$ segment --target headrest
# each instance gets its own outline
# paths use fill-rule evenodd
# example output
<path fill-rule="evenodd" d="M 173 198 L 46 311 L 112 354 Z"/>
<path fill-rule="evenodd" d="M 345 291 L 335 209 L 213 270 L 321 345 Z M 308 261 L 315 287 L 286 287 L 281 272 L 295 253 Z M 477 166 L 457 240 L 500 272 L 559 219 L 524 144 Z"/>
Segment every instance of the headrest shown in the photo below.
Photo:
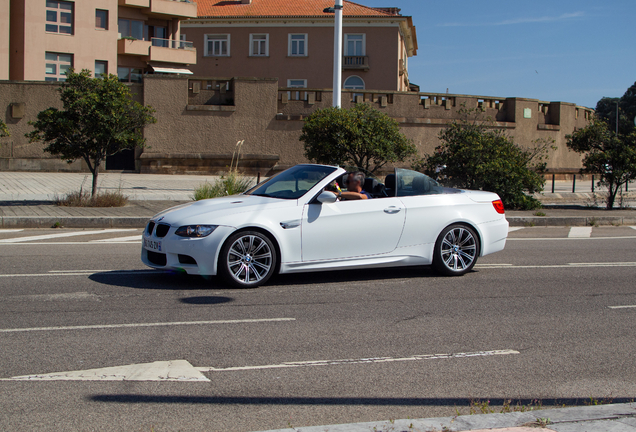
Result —
<path fill-rule="evenodd" d="M 374 193 L 375 190 L 378 184 L 378 181 L 374 178 L 366 178 L 365 180 L 363 189 L 368 193 Z"/>
<path fill-rule="evenodd" d="M 386 176 L 385 181 L 385 187 L 389 189 L 395 189 L 395 174 L 390 174 Z"/>

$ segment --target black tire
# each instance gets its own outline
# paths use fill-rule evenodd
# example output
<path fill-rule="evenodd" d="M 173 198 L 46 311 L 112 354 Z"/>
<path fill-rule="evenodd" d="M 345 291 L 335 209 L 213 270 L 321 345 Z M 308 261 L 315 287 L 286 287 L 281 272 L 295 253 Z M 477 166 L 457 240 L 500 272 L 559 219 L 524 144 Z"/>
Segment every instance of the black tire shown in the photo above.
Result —
<path fill-rule="evenodd" d="M 267 235 L 257 231 L 242 231 L 234 234 L 229 237 L 222 248 L 218 261 L 219 274 L 228 284 L 240 288 L 255 288 L 267 282 L 276 270 L 278 257 L 273 243 Z"/>
<path fill-rule="evenodd" d="M 480 245 L 479 238 L 474 229 L 466 225 L 460 224 L 454 224 L 445 228 L 438 237 L 435 246 L 433 260 L 433 265 L 439 273 L 449 276 L 460 276 L 470 271 L 474 266 L 479 256 L 480 250 Z"/>

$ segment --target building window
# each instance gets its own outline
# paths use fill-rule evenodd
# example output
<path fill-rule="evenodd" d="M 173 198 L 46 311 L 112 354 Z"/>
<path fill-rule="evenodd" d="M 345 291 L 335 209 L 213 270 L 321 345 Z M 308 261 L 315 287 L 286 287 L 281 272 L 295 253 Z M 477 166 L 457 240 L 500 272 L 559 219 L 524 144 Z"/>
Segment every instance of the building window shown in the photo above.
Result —
<path fill-rule="evenodd" d="M 361 90 L 365 89 L 365 84 L 361 77 L 355 76 L 349 76 L 344 82 L 343 88 L 345 89 L 356 90 Z"/>
<path fill-rule="evenodd" d="M 366 39 L 365 34 L 345 34 L 345 56 L 366 56 Z"/>
<path fill-rule="evenodd" d="M 288 49 L 288 56 L 307 56 L 307 44 L 308 34 L 289 34 Z"/>
<path fill-rule="evenodd" d="M 287 79 L 287 88 L 307 88 L 307 79 Z M 298 91 L 292 92 L 291 91 L 287 93 L 290 100 L 307 100 L 307 92 L 302 92 Z"/>
<path fill-rule="evenodd" d="M 45 25 L 46 32 L 73 35 L 73 3 L 71 2 L 54 0 L 46 0 L 46 27 Z"/>
<path fill-rule="evenodd" d="M 73 55 L 60 53 L 46 52 L 45 55 L 46 64 L 45 75 L 45 81 L 66 81 L 66 74 L 73 65 Z"/>
<path fill-rule="evenodd" d="M 217 57 L 224 56 L 230 56 L 230 34 L 221 34 L 217 35 L 205 35 L 204 56 L 213 56 Z"/>
<path fill-rule="evenodd" d="M 136 68 L 122 67 L 118 67 L 117 70 L 118 78 L 120 82 L 129 83 L 142 83 L 143 74 L 141 69 Z"/>
<path fill-rule="evenodd" d="M 94 73 L 95 77 L 99 77 L 104 76 L 108 74 L 108 62 L 106 61 L 102 61 L 96 60 L 95 63 Z"/>
<path fill-rule="evenodd" d="M 269 34 L 250 34 L 250 56 L 269 56 Z"/>
<path fill-rule="evenodd" d="M 108 10 L 106 10 L 96 9 L 95 14 L 95 26 L 97 29 L 108 30 L 109 25 L 108 24 L 109 19 L 109 14 Z"/>
<path fill-rule="evenodd" d="M 144 22 L 142 21 L 123 19 L 118 19 L 118 30 L 120 38 L 133 38 L 139 40 L 144 40 Z"/>

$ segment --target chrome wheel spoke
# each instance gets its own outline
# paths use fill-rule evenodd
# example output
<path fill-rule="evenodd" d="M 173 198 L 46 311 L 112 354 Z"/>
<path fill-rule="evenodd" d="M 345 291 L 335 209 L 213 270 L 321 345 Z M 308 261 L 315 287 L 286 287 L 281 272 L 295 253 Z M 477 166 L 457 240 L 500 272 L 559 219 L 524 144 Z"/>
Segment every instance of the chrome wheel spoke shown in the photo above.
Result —
<path fill-rule="evenodd" d="M 257 235 L 246 235 L 237 239 L 230 248 L 226 258 L 226 262 L 231 274 L 236 281 L 241 283 L 248 284 L 258 282 L 264 279 L 272 269 L 273 259 L 273 252 L 270 246 L 266 240 Z"/>

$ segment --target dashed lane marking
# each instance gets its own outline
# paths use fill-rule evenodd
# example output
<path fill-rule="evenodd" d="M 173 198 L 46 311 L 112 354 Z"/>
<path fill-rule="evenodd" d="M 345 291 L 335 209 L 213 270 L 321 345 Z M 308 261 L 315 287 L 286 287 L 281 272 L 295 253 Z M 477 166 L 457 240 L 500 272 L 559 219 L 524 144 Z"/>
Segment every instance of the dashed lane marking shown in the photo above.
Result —
<path fill-rule="evenodd" d="M 617 306 L 608 306 L 608 308 L 613 309 L 621 309 L 636 308 L 636 305 L 619 305 Z"/>
<path fill-rule="evenodd" d="M 288 362 L 277 364 L 253 366 L 244 366 L 219 368 L 213 367 L 197 367 L 196 369 L 202 372 L 244 371 L 253 370 L 306 367 L 357 364 L 382 363 L 429 360 L 480 357 L 518 354 L 521 352 L 514 350 L 492 350 L 490 351 L 484 351 L 446 354 L 439 354 L 417 355 L 406 357 L 377 357 L 353 359 L 324 360 L 312 361 Z"/>
<path fill-rule="evenodd" d="M 567 240 L 606 240 L 629 239 L 636 239 L 636 236 L 617 236 L 613 237 L 558 237 L 536 238 L 514 238 L 508 237 L 506 241 L 552 241 L 556 240 L 560 241 Z"/>
<path fill-rule="evenodd" d="M 3 233 L 12 233 L 24 231 L 23 229 L 0 229 L 0 234 Z"/>
<path fill-rule="evenodd" d="M 136 242 L 141 241 L 142 237 L 142 235 L 137 235 L 133 236 L 123 237 L 96 240 L 92 240 L 89 242 L 93 243 L 97 243 L 116 242 Z"/>
<path fill-rule="evenodd" d="M 569 232 L 568 235 L 569 238 L 587 238 L 591 237 L 593 227 L 571 227 Z"/>
<path fill-rule="evenodd" d="M 525 228 L 523 227 L 510 227 L 509 225 L 508 232 L 512 232 L 517 231 Z"/>
<path fill-rule="evenodd" d="M 120 271 L 114 270 L 62 270 L 58 271 L 51 271 L 48 273 L 22 274 L 0 274 L 0 278 L 25 277 L 41 277 L 64 276 L 90 276 L 99 273 L 106 273 L 109 275 L 134 275 L 139 274 L 143 275 L 152 274 L 166 274 L 170 273 L 169 271 L 159 270 L 150 270 L 128 271 L 124 270 Z"/>
<path fill-rule="evenodd" d="M 602 262 L 600 263 L 571 263 L 561 264 L 539 265 L 519 265 L 495 263 L 491 264 L 476 264 L 474 268 L 483 269 L 516 269 L 539 268 L 584 268 L 607 267 L 636 267 L 636 262 Z"/>
<path fill-rule="evenodd" d="M 0 240 L 0 243 L 7 244 L 19 243 L 60 238 L 77 236 L 90 235 L 103 234 L 119 232 L 124 232 L 137 231 L 136 227 L 135 229 L 114 229 L 92 230 L 88 231 L 66 232 L 44 235 L 34 236 L 20 237 Z"/>
<path fill-rule="evenodd" d="M 196 325 L 234 324 L 251 323 L 279 322 L 295 321 L 296 318 L 265 318 L 261 319 L 247 319 L 225 320 L 198 321 L 145 323 L 113 324 L 96 325 L 74 326 L 42 327 L 22 328 L 4 329 L 0 329 L 0 333 L 32 332 L 35 331 L 50 331 L 73 330 L 103 329 L 124 328 L 153 327 Z"/>

